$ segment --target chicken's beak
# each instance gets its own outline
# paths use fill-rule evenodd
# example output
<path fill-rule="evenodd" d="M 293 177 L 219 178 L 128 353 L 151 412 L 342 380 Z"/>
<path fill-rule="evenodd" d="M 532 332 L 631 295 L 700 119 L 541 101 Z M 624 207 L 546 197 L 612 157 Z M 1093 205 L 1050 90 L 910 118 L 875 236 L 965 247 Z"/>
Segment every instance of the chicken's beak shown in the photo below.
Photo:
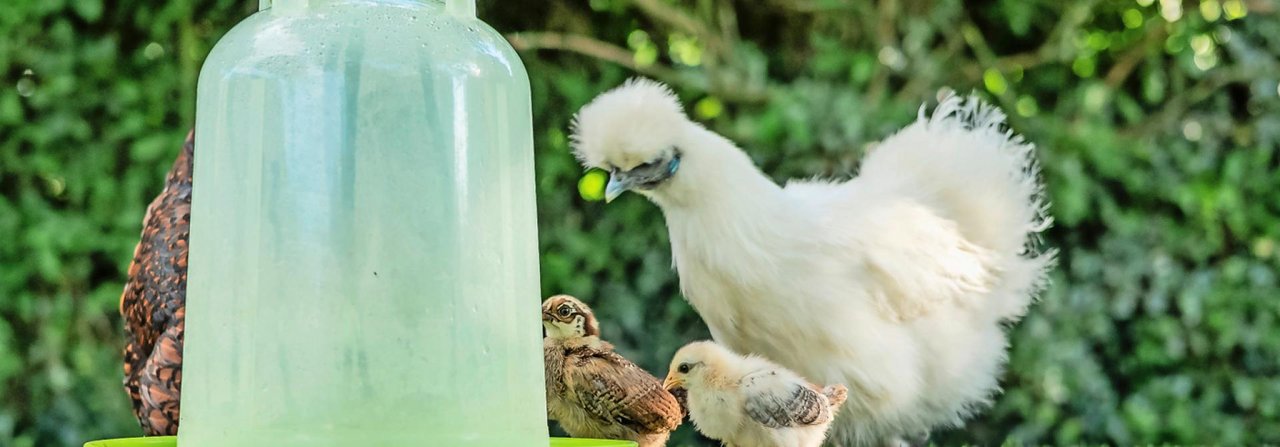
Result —
<path fill-rule="evenodd" d="M 680 378 L 672 375 L 668 375 L 663 382 L 663 386 L 665 390 L 669 391 L 682 388 L 685 386 L 684 381 Z"/>
<path fill-rule="evenodd" d="M 630 188 L 630 181 L 624 176 L 614 173 L 616 174 L 611 174 L 605 189 L 605 199 L 607 204 L 619 196 L 624 192 Z"/>

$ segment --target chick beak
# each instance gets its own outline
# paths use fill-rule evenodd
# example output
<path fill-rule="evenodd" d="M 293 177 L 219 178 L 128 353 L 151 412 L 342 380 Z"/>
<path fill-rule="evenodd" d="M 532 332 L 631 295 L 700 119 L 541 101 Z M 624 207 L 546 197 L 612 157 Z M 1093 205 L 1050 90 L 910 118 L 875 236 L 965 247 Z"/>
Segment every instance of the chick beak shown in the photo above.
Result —
<path fill-rule="evenodd" d="M 543 318 L 542 325 L 541 323 L 543 336 L 544 339 L 548 337 L 553 328 L 553 323 L 547 313 L 544 313 Z"/>
<path fill-rule="evenodd" d="M 609 203 L 631 187 L 630 182 L 627 178 L 616 173 L 611 175 L 605 189 L 605 202 Z"/>
<path fill-rule="evenodd" d="M 684 383 L 682 379 L 672 375 L 668 375 L 663 382 L 663 386 L 665 390 L 670 391 L 684 388 Z"/>

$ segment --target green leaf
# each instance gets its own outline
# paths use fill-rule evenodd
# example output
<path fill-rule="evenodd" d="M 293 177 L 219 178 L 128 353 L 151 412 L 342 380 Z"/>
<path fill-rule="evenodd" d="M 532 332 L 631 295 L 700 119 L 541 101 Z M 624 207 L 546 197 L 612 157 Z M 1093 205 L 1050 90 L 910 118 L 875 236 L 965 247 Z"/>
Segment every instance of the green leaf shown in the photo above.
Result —
<path fill-rule="evenodd" d="M 97 22 L 101 17 L 103 13 L 103 5 L 102 0 L 72 0 L 72 8 L 77 14 L 89 22 Z"/>

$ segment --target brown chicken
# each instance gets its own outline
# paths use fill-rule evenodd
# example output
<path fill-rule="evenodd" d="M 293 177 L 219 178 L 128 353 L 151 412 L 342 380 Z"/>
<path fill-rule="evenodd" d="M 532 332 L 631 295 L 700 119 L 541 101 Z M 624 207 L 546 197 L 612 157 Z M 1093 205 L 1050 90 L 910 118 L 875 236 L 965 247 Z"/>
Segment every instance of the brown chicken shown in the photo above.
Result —
<path fill-rule="evenodd" d="M 143 222 L 143 229 L 128 272 L 128 280 L 121 298 L 120 311 L 125 320 L 126 342 L 124 353 L 124 386 L 132 402 L 135 414 L 146 435 L 175 435 L 178 429 L 183 343 L 194 136 L 192 131 L 167 176 L 164 190 L 148 206 Z"/>
<path fill-rule="evenodd" d="M 662 387 L 658 379 L 614 351 L 612 345 L 600 339 L 598 323 L 592 311 L 584 304 L 571 296 L 559 295 L 546 299 L 541 310 L 546 335 L 544 339 L 548 417 L 557 421 L 572 437 L 616 439 L 636 441 L 641 447 L 660 447 L 665 445 L 671 431 L 680 425 L 684 415 L 676 398 Z"/>

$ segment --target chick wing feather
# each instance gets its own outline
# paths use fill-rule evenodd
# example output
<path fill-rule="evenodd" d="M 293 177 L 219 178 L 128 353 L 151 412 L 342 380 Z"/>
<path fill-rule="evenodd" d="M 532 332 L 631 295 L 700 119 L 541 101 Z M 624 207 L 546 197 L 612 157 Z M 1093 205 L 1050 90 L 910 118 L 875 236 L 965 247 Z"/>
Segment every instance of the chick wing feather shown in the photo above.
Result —
<path fill-rule="evenodd" d="M 817 425 L 830 421 L 833 416 L 828 400 L 818 391 L 804 383 L 786 380 L 785 376 L 779 374 L 775 371 L 764 371 L 751 374 L 743 378 L 742 391 L 744 395 L 745 412 L 749 417 L 767 427 L 776 428 Z"/>
<path fill-rule="evenodd" d="M 657 379 L 627 359 L 609 350 L 585 347 L 575 354 L 576 359 L 566 367 L 564 382 L 569 394 L 573 396 L 584 409 L 601 420 L 624 425 L 640 433 L 664 432 L 673 430 L 680 424 L 682 417 L 681 407 L 673 396 L 663 388 Z"/>

